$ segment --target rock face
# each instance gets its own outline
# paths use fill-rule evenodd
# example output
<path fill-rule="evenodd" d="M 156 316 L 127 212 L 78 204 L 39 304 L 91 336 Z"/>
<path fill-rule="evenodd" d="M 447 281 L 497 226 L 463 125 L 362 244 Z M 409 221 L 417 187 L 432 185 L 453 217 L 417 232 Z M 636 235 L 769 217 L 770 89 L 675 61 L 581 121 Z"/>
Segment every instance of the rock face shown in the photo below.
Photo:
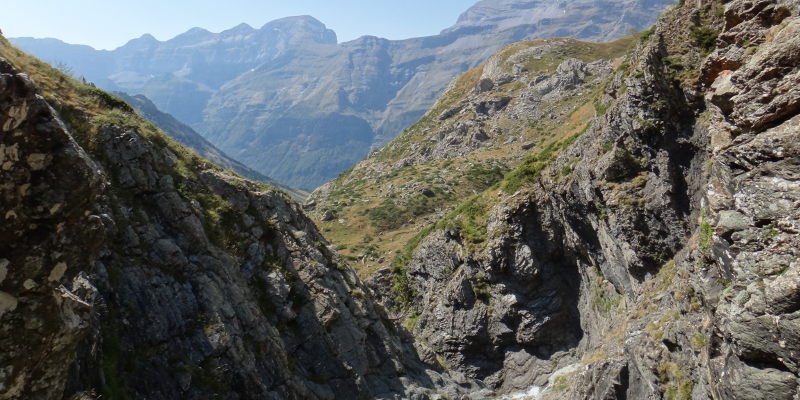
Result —
<path fill-rule="evenodd" d="M 102 177 L 97 174 L 97 167 L 66 131 L 64 126 L 47 103 L 35 93 L 34 85 L 26 76 L 15 73 L 6 60 L 0 63 L 0 130 L 0 168 L 3 224 L 0 233 L 0 332 L 2 370 L 0 374 L 0 395 L 4 398 L 58 398 L 63 393 L 68 371 L 65 367 L 74 360 L 77 347 L 91 326 L 93 305 L 100 294 L 88 274 L 103 244 L 105 229 L 101 217 L 90 212 L 104 186 Z"/>
<path fill-rule="evenodd" d="M 597 89 L 596 96 L 573 104 L 562 131 L 548 124 L 539 143 L 507 143 L 531 152 L 504 177 L 475 195 L 460 194 L 465 202 L 423 228 L 398 252 L 392 269 L 379 270 L 369 287 L 363 285 L 295 204 L 280 193 L 234 177 L 186 151 L 132 113 L 128 105 L 56 72 L 0 43 L 0 218 L 0 398 L 313 398 L 485 398 L 495 395 L 544 399 L 797 399 L 800 394 L 800 262 L 800 5 L 797 1 L 739 0 L 727 1 L 685 2 L 664 15 L 625 58 L 587 62 L 562 51 L 547 73 L 526 81 L 521 92 L 538 100 L 536 108 L 514 97 L 505 106 L 498 91 L 518 87 L 523 72 L 536 73 L 535 63 L 490 63 L 464 83 L 465 95 L 426 115 L 426 120 L 452 121 L 466 109 L 484 122 L 552 107 L 582 96 L 577 91 Z M 410 151 L 394 175 L 431 163 L 437 167 L 481 151 L 459 145 L 421 162 L 430 153 Z M 387 146 L 385 159 L 417 137 L 438 147 L 439 133 L 422 129 Z M 410 192 L 427 200 L 446 197 L 433 182 L 412 182 Z M 415 342 L 376 305 L 375 294 L 399 316 Z M 491 147 L 501 125 L 467 137 Z M 349 213 L 314 200 L 331 224 Z M 590 125 L 574 122 L 585 102 L 595 103 Z M 555 112 L 538 114 L 540 120 L 561 120 Z"/>
<path fill-rule="evenodd" d="M 197 28 L 163 43 L 147 35 L 111 52 L 87 52 L 87 48 L 25 38 L 15 39 L 15 44 L 47 60 L 66 62 L 77 72 L 107 89 L 147 95 L 162 109 L 193 127 L 226 153 L 250 167 L 295 188 L 312 189 L 333 178 L 400 133 L 429 109 L 454 77 L 486 60 L 504 45 L 526 39 L 549 37 L 572 37 L 588 40 L 611 40 L 645 28 L 672 0 L 614 0 L 601 3 L 591 0 L 563 2 L 516 0 L 480 2 L 465 12 L 456 25 L 435 36 L 396 41 L 367 36 L 337 45 L 335 34 L 311 17 L 288 18 L 270 23 L 257 30 L 244 25 L 216 34 Z"/>
<path fill-rule="evenodd" d="M 705 259 L 708 269 L 730 281 L 721 294 L 706 287 L 705 292 L 718 302 L 713 316 L 715 340 L 709 346 L 710 390 L 719 397 L 750 399 L 761 398 L 790 399 L 799 395 L 797 353 L 800 348 L 800 241 L 796 227 L 800 218 L 799 146 L 800 128 L 800 5 L 796 2 L 734 2 L 727 7 L 725 14 L 725 29 L 718 39 L 718 47 L 703 66 L 703 79 L 713 83 L 707 97 L 713 106 L 714 125 L 711 132 L 712 153 L 714 158 L 706 197 L 709 222 L 712 228 Z M 757 43 L 758 47 L 734 58 L 750 42 Z"/>
<path fill-rule="evenodd" d="M 796 1 L 734 1 L 724 3 L 713 1 L 687 2 L 666 13 L 609 79 L 597 117 L 586 131 L 547 150 L 526 146 L 535 153 L 481 196 L 468 200 L 419 233 L 395 260 L 393 281 L 381 270 L 371 284 L 385 292 L 395 292 L 387 303 L 406 313 L 420 356 L 482 381 L 502 393 L 533 393 L 532 385 L 543 387 L 537 398 L 568 399 L 666 398 L 671 399 L 796 399 L 800 394 L 797 365 L 800 301 L 798 265 L 800 207 L 798 177 L 800 38 L 800 4 Z M 556 75 L 532 80 L 530 84 L 542 98 L 586 80 L 585 65 L 568 59 L 559 64 Z M 481 76 L 473 87 L 476 97 L 491 93 L 504 78 Z M 449 140 L 432 130 L 419 133 L 429 148 L 443 148 Z M 428 163 L 432 153 L 419 151 L 403 164 Z M 460 106 L 435 114 L 443 122 L 468 108 Z M 341 190 L 336 181 L 316 202 L 327 207 L 324 197 Z M 455 156 L 479 158 L 479 152 L 462 147 Z M 402 148 L 412 136 L 402 136 L 385 149 Z M 484 217 L 480 205 L 489 206 Z"/>
<path fill-rule="evenodd" d="M 388 264 L 398 243 L 413 242 L 416 234 L 454 211 L 465 199 L 486 191 L 503 180 L 504 174 L 527 162 L 539 163 L 539 152 L 550 152 L 564 142 L 586 130 L 607 102 L 604 90 L 629 51 L 635 47 L 639 37 L 630 36 L 610 43 L 593 43 L 567 39 L 545 39 L 518 43 L 505 48 L 482 65 L 463 75 L 453 82 L 437 104 L 417 123 L 388 145 L 377 151 L 331 183 L 313 193 L 307 210 L 317 219 L 320 227 L 345 255 L 363 260 L 357 269 L 365 277 Z M 479 209 L 497 202 L 497 197 L 488 194 L 479 196 L 481 201 L 467 208 Z M 337 210 L 337 217 L 345 223 L 323 219 L 325 210 Z M 360 229 L 353 231 L 350 225 L 357 225 Z"/>
<path fill-rule="evenodd" d="M 283 193 L 231 176 L 173 142 L 112 97 L 74 81 L 18 52 L 0 37 L 0 77 L 0 219 L 0 345 L 0 399 L 112 398 L 187 399 L 226 398 L 322 399 L 343 398 L 399 398 L 481 392 L 477 383 L 440 374 L 423 365 L 373 300 L 371 294 L 331 250 L 308 218 Z"/>

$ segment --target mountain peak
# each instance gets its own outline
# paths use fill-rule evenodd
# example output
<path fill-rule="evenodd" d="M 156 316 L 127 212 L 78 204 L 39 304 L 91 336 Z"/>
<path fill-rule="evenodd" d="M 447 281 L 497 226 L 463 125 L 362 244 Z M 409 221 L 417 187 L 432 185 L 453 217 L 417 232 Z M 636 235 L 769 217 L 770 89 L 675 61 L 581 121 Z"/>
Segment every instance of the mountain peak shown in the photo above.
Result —
<path fill-rule="evenodd" d="M 234 27 L 224 31 L 221 33 L 231 33 L 240 34 L 249 33 L 255 31 L 253 27 L 246 23 L 242 23 Z"/>
<path fill-rule="evenodd" d="M 203 28 L 199 27 L 193 27 L 184 33 L 183 35 L 194 35 L 207 34 L 211 33 L 211 32 Z"/>
<path fill-rule="evenodd" d="M 138 38 L 133 39 L 129 41 L 121 47 L 127 47 L 131 46 L 136 47 L 147 46 L 151 46 L 160 42 L 152 35 L 147 32 Z"/>
<path fill-rule="evenodd" d="M 316 18 L 310 15 L 298 15 L 296 16 L 290 16 L 277 19 L 268 22 L 262 26 L 262 29 L 268 26 L 276 24 L 297 23 L 304 23 L 321 27 L 326 27 L 325 24 Z"/>
<path fill-rule="evenodd" d="M 286 17 L 271 21 L 261 27 L 260 31 L 278 31 L 294 33 L 306 33 L 311 35 L 315 41 L 324 44 L 338 44 L 338 39 L 336 34 L 333 30 L 328 29 L 326 25 L 314 17 L 307 15 L 294 16 Z"/>
<path fill-rule="evenodd" d="M 523 23 L 534 24 L 543 19 L 559 17 L 565 13 L 566 2 L 559 0 L 481 0 L 460 15 L 454 29 L 466 26 L 496 26 L 502 28 L 508 26 L 518 25 Z M 577 0 L 574 3 L 594 3 L 593 1 Z"/>

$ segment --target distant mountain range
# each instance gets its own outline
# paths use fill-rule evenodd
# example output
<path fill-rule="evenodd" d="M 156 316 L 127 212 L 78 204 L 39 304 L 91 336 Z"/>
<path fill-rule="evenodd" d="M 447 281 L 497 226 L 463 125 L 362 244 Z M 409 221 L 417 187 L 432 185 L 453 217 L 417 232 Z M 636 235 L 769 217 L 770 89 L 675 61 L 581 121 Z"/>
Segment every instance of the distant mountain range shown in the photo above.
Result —
<path fill-rule="evenodd" d="M 279 19 L 256 29 L 244 24 L 216 34 L 197 27 L 163 43 L 146 34 L 113 51 L 99 51 L 87 46 L 67 44 L 54 39 L 15 38 L 11 42 L 45 60 L 70 66 L 74 73 L 110 90 L 144 94 L 163 110 L 194 128 L 213 144 L 252 169 L 294 187 L 310 189 L 328 181 L 401 132 L 428 110 L 454 77 L 484 61 L 505 44 L 527 39 L 564 36 L 596 41 L 607 41 L 647 27 L 672 0 L 582 0 L 570 1 L 520 0 L 481 1 L 462 14 L 455 25 L 434 36 L 404 40 L 390 40 L 367 36 L 340 45 L 334 32 L 316 19 L 306 16 Z"/>

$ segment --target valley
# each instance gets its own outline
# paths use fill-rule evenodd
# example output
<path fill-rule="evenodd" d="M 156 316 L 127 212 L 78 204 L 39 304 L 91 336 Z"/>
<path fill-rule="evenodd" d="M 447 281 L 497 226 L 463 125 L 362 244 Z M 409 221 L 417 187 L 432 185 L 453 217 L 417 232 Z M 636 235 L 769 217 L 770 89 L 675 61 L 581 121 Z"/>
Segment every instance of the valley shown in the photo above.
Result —
<path fill-rule="evenodd" d="M 581 32 L 600 42 L 561 37 L 496 41 L 491 53 L 464 68 L 397 137 L 369 140 L 383 145 L 299 202 L 304 193 L 283 187 L 230 149 L 161 110 L 157 96 L 117 96 L 26 53 L 0 35 L 0 333 L 0 399 L 507 399 L 797 399 L 800 392 L 800 133 L 800 4 L 797 0 L 708 0 L 681 2 L 663 11 L 651 27 L 637 32 L 601 31 L 575 22 L 559 2 L 479 1 L 443 37 L 488 26 L 513 31 L 530 19 L 514 7 L 533 6 L 543 20 L 563 16 L 572 22 L 569 37 Z M 305 24 L 313 43 L 335 45 L 333 34 L 308 18 L 282 20 L 280 24 Z M 181 40 L 216 36 L 196 29 Z M 234 35 L 255 35 L 251 27 L 239 26 Z M 660 2 L 627 2 L 652 10 Z M 260 86 L 258 97 L 281 92 Z M 323 128 L 341 119 L 325 115 Z M 363 85 L 360 93 L 386 94 Z M 317 114 L 297 123 L 314 125 Z M 215 127 L 217 135 L 237 131 Z M 141 47 L 158 45 L 143 37 Z M 290 88 L 310 88 L 292 80 Z M 84 48 L 83 61 L 95 57 Z"/>

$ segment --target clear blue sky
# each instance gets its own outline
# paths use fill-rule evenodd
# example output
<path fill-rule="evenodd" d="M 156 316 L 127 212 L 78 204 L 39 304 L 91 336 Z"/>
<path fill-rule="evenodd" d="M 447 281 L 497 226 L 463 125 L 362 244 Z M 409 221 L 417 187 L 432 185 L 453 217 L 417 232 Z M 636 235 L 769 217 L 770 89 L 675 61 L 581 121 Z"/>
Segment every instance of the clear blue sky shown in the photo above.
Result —
<path fill-rule="evenodd" d="M 336 32 L 340 41 L 348 41 L 367 34 L 394 39 L 400 39 L 434 34 L 454 23 L 459 15 L 478 0 L 190 0 L 28 0 L 4 1 L 0 15 L 0 27 L 6 37 L 53 37 L 72 43 L 87 44 L 97 48 L 112 49 L 148 32 L 160 40 L 166 40 L 193 27 L 200 27 L 217 32 L 245 22 L 258 29 L 268 21 L 287 16 L 302 15 L 314 16 Z"/>

